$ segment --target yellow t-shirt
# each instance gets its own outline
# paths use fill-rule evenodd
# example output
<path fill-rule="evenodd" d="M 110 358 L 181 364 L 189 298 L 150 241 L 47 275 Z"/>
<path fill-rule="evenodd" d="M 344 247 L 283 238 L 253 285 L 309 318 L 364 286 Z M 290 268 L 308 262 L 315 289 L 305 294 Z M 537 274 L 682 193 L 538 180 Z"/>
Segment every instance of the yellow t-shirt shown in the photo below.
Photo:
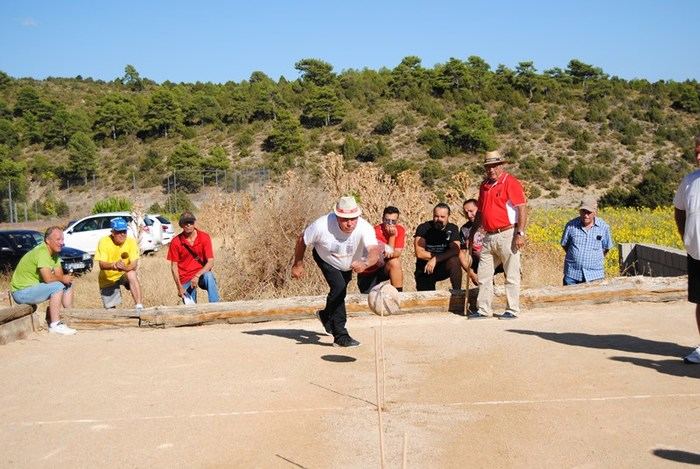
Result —
<path fill-rule="evenodd" d="M 94 260 L 97 264 L 101 261 L 112 263 L 117 262 L 121 260 L 127 266 L 139 259 L 139 249 L 135 239 L 128 237 L 122 245 L 116 245 L 110 234 L 99 241 L 96 252 L 94 256 Z M 99 287 L 104 288 L 113 284 L 121 278 L 124 272 L 116 270 L 100 270 L 98 278 Z"/>

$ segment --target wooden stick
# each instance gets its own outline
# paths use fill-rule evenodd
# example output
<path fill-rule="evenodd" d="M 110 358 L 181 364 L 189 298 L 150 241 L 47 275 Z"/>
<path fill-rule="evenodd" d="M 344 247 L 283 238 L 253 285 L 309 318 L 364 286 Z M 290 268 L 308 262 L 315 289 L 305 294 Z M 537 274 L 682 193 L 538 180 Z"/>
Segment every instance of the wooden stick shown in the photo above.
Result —
<path fill-rule="evenodd" d="M 382 308 L 380 318 L 380 347 L 382 367 L 382 386 L 381 403 L 382 409 L 385 409 L 385 385 L 386 381 L 385 374 L 386 376 L 385 368 L 386 370 L 385 363 L 386 363 L 385 358 L 384 348 L 383 331 L 383 310 Z"/>
<path fill-rule="evenodd" d="M 375 327 L 374 332 L 375 358 L 375 381 L 377 405 L 379 434 L 380 458 L 380 467 L 383 469 L 385 466 L 383 431 L 383 423 L 382 410 L 380 398 L 379 377 L 379 357 L 378 348 L 377 331 Z"/>

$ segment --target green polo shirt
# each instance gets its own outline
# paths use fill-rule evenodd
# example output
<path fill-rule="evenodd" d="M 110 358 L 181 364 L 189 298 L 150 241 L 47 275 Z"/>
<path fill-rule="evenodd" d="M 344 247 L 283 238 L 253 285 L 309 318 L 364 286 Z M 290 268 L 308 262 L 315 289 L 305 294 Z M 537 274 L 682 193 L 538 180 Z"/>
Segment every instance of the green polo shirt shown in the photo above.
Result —
<path fill-rule="evenodd" d="M 60 258 L 58 254 L 52 255 L 46 243 L 42 242 L 23 256 L 17 266 L 12 276 L 11 283 L 11 289 L 13 292 L 30 287 L 42 282 L 39 269 L 46 267 L 53 269 L 61 266 Z"/>

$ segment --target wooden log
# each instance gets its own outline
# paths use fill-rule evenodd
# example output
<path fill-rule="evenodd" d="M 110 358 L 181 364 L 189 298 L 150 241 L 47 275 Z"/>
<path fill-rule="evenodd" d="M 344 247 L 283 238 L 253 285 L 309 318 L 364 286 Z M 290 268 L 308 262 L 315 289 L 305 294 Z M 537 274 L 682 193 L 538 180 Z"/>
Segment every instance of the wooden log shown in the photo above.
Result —
<path fill-rule="evenodd" d="M 4 345 L 11 342 L 29 337 L 34 331 L 33 318 L 30 309 L 30 313 L 0 325 L 0 345 Z"/>
<path fill-rule="evenodd" d="M 72 327 L 79 329 L 107 329 L 131 327 L 140 327 L 140 321 L 139 314 L 132 309 L 128 310 L 120 309 L 65 309 L 62 314 L 62 319 Z"/>
<path fill-rule="evenodd" d="M 324 306 L 326 296 L 315 296 L 260 300 L 255 300 L 201 304 L 189 306 L 161 306 L 145 309 L 139 316 L 132 310 L 75 310 L 65 310 L 64 317 L 71 326 L 80 329 L 90 329 L 128 327 L 169 327 L 190 326 L 217 323 L 245 323 L 308 318 Z M 681 300 L 687 296 L 687 277 L 619 277 L 598 282 L 566 287 L 559 286 L 525 290 L 521 291 L 521 303 L 524 309 L 547 306 L 609 303 L 619 301 L 646 301 L 659 302 Z M 401 314 L 412 313 L 449 311 L 464 315 L 465 292 L 433 291 L 429 292 L 401 292 Z M 370 314 L 366 295 L 352 294 L 346 298 L 347 313 L 352 316 Z M 502 286 L 496 288 L 494 307 L 496 312 L 505 307 L 505 299 Z"/>
<path fill-rule="evenodd" d="M 19 318 L 21 318 L 30 314 L 37 308 L 32 305 L 22 304 L 9 307 L 0 308 L 0 324 L 4 324 Z"/>

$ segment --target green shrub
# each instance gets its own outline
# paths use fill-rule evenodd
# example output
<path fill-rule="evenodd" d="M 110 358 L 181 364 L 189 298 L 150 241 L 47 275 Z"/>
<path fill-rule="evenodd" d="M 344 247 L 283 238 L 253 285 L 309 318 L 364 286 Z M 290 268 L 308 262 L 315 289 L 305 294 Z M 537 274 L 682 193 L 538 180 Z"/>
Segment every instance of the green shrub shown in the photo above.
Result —
<path fill-rule="evenodd" d="M 355 131 L 358 127 L 357 121 L 353 119 L 348 119 L 344 121 L 343 121 L 340 126 L 340 130 L 344 132 L 348 132 Z"/>
<path fill-rule="evenodd" d="M 165 210 L 164 208 L 163 212 L 167 211 L 169 213 L 179 213 L 185 211 L 194 211 L 196 207 L 194 205 L 185 192 L 179 190 L 169 194 L 164 205 Z"/>
<path fill-rule="evenodd" d="M 41 215 L 53 217 L 58 216 L 64 217 L 69 215 L 69 208 L 66 202 L 59 198 L 54 195 L 53 193 L 49 192 L 44 199 L 40 201 L 39 206 L 39 212 Z"/>
<path fill-rule="evenodd" d="M 441 140 L 444 136 L 436 130 L 432 128 L 425 128 L 419 133 L 417 138 L 417 142 L 423 145 L 429 146 L 436 142 Z"/>
<path fill-rule="evenodd" d="M 578 134 L 575 139 L 570 148 L 576 151 L 585 151 L 588 149 L 588 145 L 585 139 L 582 134 Z"/>
<path fill-rule="evenodd" d="M 598 165 L 590 164 L 577 163 L 573 168 L 569 174 L 569 180 L 573 185 L 581 187 L 587 187 L 592 184 L 597 184 L 606 182 L 611 178 L 611 173 L 609 169 Z"/>
<path fill-rule="evenodd" d="M 445 176 L 445 171 L 441 164 L 435 161 L 428 161 L 423 167 L 420 172 L 421 179 L 426 186 L 431 187 L 433 186 L 436 180 L 440 179 Z"/>
<path fill-rule="evenodd" d="M 554 177 L 561 178 L 565 178 L 569 176 L 570 170 L 570 160 L 566 157 L 560 157 L 557 162 L 552 168 L 550 172 Z"/>
<path fill-rule="evenodd" d="M 386 147 L 380 142 L 364 145 L 359 151 L 355 157 L 355 159 L 361 162 L 371 162 L 375 161 L 378 157 L 382 156 L 386 149 Z"/>
<path fill-rule="evenodd" d="M 355 159 L 361 150 L 362 146 L 361 142 L 352 136 L 348 135 L 345 140 L 341 147 L 342 153 L 345 159 Z"/>
<path fill-rule="evenodd" d="M 433 142 L 428 150 L 428 154 L 431 159 L 437 160 L 450 155 L 454 153 L 454 148 L 443 140 L 438 140 Z"/>
<path fill-rule="evenodd" d="M 398 159 L 386 163 L 383 167 L 384 171 L 388 174 L 393 178 L 394 178 L 403 171 L 410 170 L 415 168 L 415 163 L 411 161 L 404 159 Z"/>
<path fill-rule="evenodd" d="M 604 148 L 598 152 L 595 158 L 596 162 L 598 163 L 607 165 L 612 163 L 615 157 L 613 151 L 609 148 Z"/>
<path fill-rule="evenodd" d="M 385 115 L 374 128 L 374 133 L 381 135 L 388 135 L 392 133 L 396 125 L 396 120 L 394 116 L 390 115 Z"/>
<path fill-rule="evenodd" d="M 131 211 L 133 207 L 133 202 L 132 202 L 126 198 L 115 196 L 101 200 L 95 203 L 92 210 L 92 214 L 120 211 Z"/>

